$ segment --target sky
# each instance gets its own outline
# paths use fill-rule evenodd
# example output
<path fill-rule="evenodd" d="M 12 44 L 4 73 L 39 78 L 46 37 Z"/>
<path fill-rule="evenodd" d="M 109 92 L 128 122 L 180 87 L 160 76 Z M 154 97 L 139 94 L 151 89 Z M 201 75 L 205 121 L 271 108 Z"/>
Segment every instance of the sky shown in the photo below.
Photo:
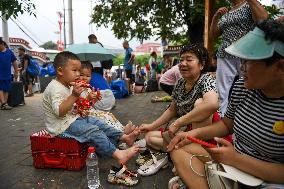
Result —
<path fill-rule="evenodd" d="M 41 45 L 46 42 L 49 41 L 57 42 L 59 38 L 59 34 L 55 33 L 59 31 L 58 20 L 59 22 L 59 17 L 57 13 L 59 11 L 63 13 L 63 0 L 32 0 L 36 7 L 36 13 L 37 17 L 31 16 L 26 13 L 18 17 L 15 21 L 27 33 L 39 44 Z M 79 43 L 88 42 L 88 34 L 94 33 L 102 44 L 106 46 L 110 46 L 118 48 L 122 48 L 123 39 L 120 40 L 116 38 L 110 28 L 104 28 L 102 27 L 98 29 L 93 25 L 89 26 L 91 11 L 91 5 L 95 6 L 94 5 L 95 0 L 91 4 L 91 0 L 73 0 L 73 29 L 74 43 Z M 12 20 L 8 20 L 8 29 L 9 37 L 17 37 L 22 38 L 28 41 L 32 47 L 36 48 L 37 46 L 26 34 L 25 35 Z M 135 39 L 130 41 L 130 46 L 133 47 L 139 46 L 139 41 Z M 66 10 L 66 32 L 68 35 L 68 14 Z M 65 10 L 68 9 L 68 0 L 65 0 Z M 2 36 L 2 27 L 0 27 L 0 36 Z M 69 38 L 67 34 L 67 45 L 69 42 Z M 62 41 L 63 39 L 63 30 L 62 32 Z M 154 37 L 151 41 L 154 41 Z"/>
<path fill-rule="evenodd" d="M 58 20 L 59 22 L 59 17 L 57 13 L 59 11 L 63 13 L 63 0 L 32 0 L 36 7 L 36 18 L 27 14 L 27 13 L 21 15 L 14 21 L 40 45 L 48 41 L 58 42 L 59 38 L 59 34 L 55 33 L 59 31 Z M 91 8 L 96 0 L 73 0 L 73 27 L 74 43 L 79 43 L 88 42 L 87 36 L 92 33 L 94 33 L 102 44 L 106 46 L 110 46 L 118 48 L 122 48 L 122 39 L 120 40 L 116 38 L 110 28 L 104 28 L 102 27 L 97 29 L 94 25 L 89 25 L 91 12 Z M 39 47 L 25 34 L 24 34 L 12 20 L 8 20 L 8 27 L 9 37 L 15 37 L 22 38 L 28 41 L 33 48 Z M 140 45 L 138 40 L 134 39 L 130 42 L 130 46 L 134 48 Z M 68 15 L 66 10 L 66 32 L 68 35 Z M 264 4 L 269 4 L 271 0 L 260 0 Z M 68 9 L 68 0 L 65 0 L 65 9 Z M 2 36 L 2 27 L 0 27 L 0 36 Z M 154 41 L 156 37 L 152 37 L 150 41 Z M 67 45 L 69 42 L 69 38 L 67 34 Z M 62 41 L 63 39 L 63 30 L 62 32 Z"/>

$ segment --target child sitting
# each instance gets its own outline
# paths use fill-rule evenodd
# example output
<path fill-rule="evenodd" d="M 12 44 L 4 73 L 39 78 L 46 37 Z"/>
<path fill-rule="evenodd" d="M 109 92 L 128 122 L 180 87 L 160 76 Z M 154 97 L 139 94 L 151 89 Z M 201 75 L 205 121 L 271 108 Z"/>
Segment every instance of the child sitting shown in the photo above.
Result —
<path fill-rule="evenodd" d="M 89 116 L 93 116 L 97 118 L 98 119 L 105 121 L 108 125 L 114 128 L 124 132 L 126 134 L 128 134 L 134 131 L 135 127 L 135 125 L 134 125 L 130 122 L 125 126 L 122 125 L 115 117 L 112 113 L 104 111 L 97 109 L 97 108 L 96 104 L 102 101 L 107 103 L 104 95 L 102 97 L 94 106 L 94 108 L 91 108 L 89 112 Z M 85 61 L 81 63 L 80 74 L 80 80 L 86 83 L 86 84 L 90 84 L 91 77 L 92 73 L 93 66 L 92 65 L 89 61 Z M 91 89 L 87 89 L 81 93 L 81 97 L 88 98 L 91 100 L 97 96 Z"/>
<path fill-rule="evenodd" d="M 74 82 L 80 78 L 80 69 L 81 65 L 80 61 L 76 55 L 70 52 L 62 52 L 57 54 L 54 61 L 54 65 L 56 70 L 56 78 L 50 82 L 43 94 L 43 107 L 45 124 L 49 133 L 54 136 L 74 138 L 80 142 L 88 142 L 90 145 L 95 147 L 98 154 L 103 157 L 113 157 L 120 163 L 124 163 L 137 154 L 139 147 L 133 144 L 139 133 L 133 132 L 127 135 L 120 131 L 111 127 L 95 117 L 81 117 L 77 114 L 72 114 L 72 109 L 75 102 L 85 89 L 85 88 Z M 125 150 L 120 150 L 116 148 L 117 141 L 123 141 L 132 147 Z M 73 90 L 69 89 L 73 85 Z M 88 115 L 87 111 L 84 115 Z"/>

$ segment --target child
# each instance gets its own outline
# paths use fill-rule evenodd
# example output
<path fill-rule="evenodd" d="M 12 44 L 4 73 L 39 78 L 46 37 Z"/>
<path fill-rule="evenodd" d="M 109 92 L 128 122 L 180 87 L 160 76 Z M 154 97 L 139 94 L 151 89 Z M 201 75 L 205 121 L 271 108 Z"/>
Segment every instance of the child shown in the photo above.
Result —
<path fill-rule="evenodd" d="M 102 95 L 102 99 L 96 102 L 95 107 L 90 110 L 89 115 L 89 116 L 93 116 L 97 118 L 98 119 L 105 121 L 108 125 L 114 128 L 124 132 L 126 134 L 128 134 L 134 131 L 135 127 L 130 121 L 126 126 L 124 126 L 115 118 L 113 114 L 105 111 L 98 110 L 96 107 L 97 103 L 101 103 L 103 101 L 104 103 L 108 103 L 107 100 L 109 99 L 103 99 L 108 97 L 103 95 Z M 81 80 L 88 84 L 90 83 L 92 72 L 93 67 L 91 63 L 89 61 L 85 61 L 81 63 L 80 74 L 80 80 Z M 81 93 L 82 98 L 83 97 L 86 98 L 86 96 L 90 100 L 94 98 L 96 98 L 96 93 L 95 95 L 92 91 L 91 93 L 91 89 L 88 89 Z"/>
<path fill-rule="evenodd" d="M 99 120 L 94 117 L 89 117 L 85 118 L 72 114 L 71 110 L 75 102 L 85 89 L 85 88 L 74 82 L 80 78 L 80 69 L 81 65 L 80 61 L 76 55 L 70 52 L 62 52 L 57 54 L 54 61 L 54 65 L 56 70 L 56 78 L 50 82 L 43 94 L 43 107 L 45 124 L 49 133 L 54 136 L 74 138 L 80 142 L 87 142 L 96 148 L 97 153 L 103 157 L 113 157 L 120 163 L 124 163 L 136 155 L 139 149 L 138 146 L 134 145 L 133 144 L 138 134 L 133 132 L 127 135 L 120 131 L 108 126 L 106 123 Z M 116 148 L 117 141 L 125 141 L 129 146 L 133 145 L 132 147 L 125 150 L 120 150 Z M 69 89 L 73 85 L 73 90 Z"/>

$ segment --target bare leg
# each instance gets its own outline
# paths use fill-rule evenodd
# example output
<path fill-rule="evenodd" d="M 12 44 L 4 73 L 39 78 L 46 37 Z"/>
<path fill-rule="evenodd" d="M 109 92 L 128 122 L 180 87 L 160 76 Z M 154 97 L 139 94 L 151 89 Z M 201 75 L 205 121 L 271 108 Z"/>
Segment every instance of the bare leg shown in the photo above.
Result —
<path fill-rule="evenodd" d="M 125 163 L 137 154 L 139 150 L 139 147 L 137 146 L 133 146 L 125 150 L 119 150 L 117 149 L 112 155 L 112 157 L 116 159 L 119 163 Z"/>
<path fill-rule="evenodd" d="M 179 176 L 180 176 L 187 187 L 192 188 L 198 188 L 207 189 L 208 187 L 207 182 L 205 177 L 202 177 L 193 172 L 191 167 L 190 166 L 190 159 L 192 155 L 201 155 L 208 156 L 208 153 L 198 144 L 192 143 L 192 144 L 185 146 L 182 148 L 177 150 L 173 150 L 170 154 Z M 204 163 L 209 160 L 209 158 L 199 157 L 194 157 L 192 160 L 192 166 L 194 170 L 201 174 L 205 175 L 204 168 Z"/>
<path fill-rule="evenodd" d="M 28 87 L 28 94 L 32 94 L 33 93 L 32 90 L 32 84 L 29 84 Z"/>
<path fill-rule="evenodd" d="M 0 101 L 1 105 L 5 103 L 6 102 L 4 96 L 4 92 L 2 91 L 0 91 Z"/>
<path fill-rule="evenodd" d="M 164 140 L 163 139 L 161 135 L 161 132 L 159 131 L 150 131 L 152 132 L 148 132 L 145 136 L 145 138 L 147 145 L 148 145 L 154 149 L 156 150 L 160 150 L 163 149 Z"/>

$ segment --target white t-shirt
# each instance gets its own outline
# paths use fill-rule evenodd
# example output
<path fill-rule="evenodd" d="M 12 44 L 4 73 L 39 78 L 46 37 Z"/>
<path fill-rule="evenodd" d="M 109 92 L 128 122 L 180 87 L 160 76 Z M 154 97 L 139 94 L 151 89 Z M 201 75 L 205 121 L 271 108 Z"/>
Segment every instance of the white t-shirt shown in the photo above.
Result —
<path fill-rule="evenodd" d="M 43 94 L 42 105 L 43 105 L 44 119 L 45 125 L 49 133 L 54 136 L 58 135 L 64 132 L 70 125 L 72 123 L 80 116 L 72 114 L 71 110 L 63 117 L 59 117 L 59 107 L 62 102 L 67 99 L 67 98 L 71 93 L 71 89 L 65 86 L 56 80 L 54 78 L 49 84 L 46 88 Z"/>

